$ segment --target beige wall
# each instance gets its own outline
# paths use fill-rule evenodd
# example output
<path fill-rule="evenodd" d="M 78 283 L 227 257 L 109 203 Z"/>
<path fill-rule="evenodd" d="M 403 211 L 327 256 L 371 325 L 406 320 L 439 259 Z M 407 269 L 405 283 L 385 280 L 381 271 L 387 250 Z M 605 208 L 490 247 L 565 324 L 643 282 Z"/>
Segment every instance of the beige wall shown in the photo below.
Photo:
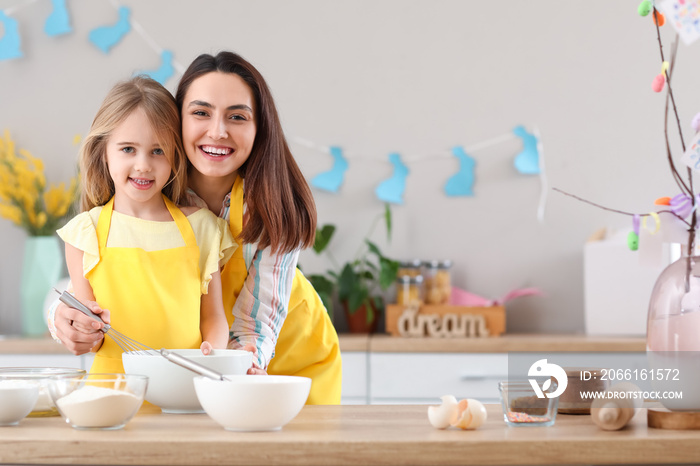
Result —
<path fill-rule="evenodd" d="M 395 151 L 405 155 L 410 171 L 403 206 L 394 207 L 395 235 L 389 246 L 378 233 L 374 239 L 396 258 L 452 258 L 454 284 L 494 299 L 519 286 L 537 286 L 547 296 L 523 299 L 508 306 L 508 331 L 584 331 L 582 245 L 592 232 L 603 226 L 629 226 L 628 220 L 550 192 L 543 223 L 535 218 L 541 187 L 540 179 L 516 174 L 511 161 L 520 148 L 517 139 L 470 154 L 477 160 L 474 198 L 446 198 L 441 189 L 457 168 L 455 159 L 434 156 L 456 145 L 470 146 L 511 131 L 516 125 L 537 126 L 542 136 L 548 184 L 623 210 L 647 212 L 656 197 L 676 194 L 664 157 L 663 130 L 663 97 L 650 91 L 651 81 L 660 70 L 659 51 L 651 21 L 636 14 L 637 2 L 505 1 L 267 1 L 209 0 L 205 1 L 125 0 L 134 18 L 159 45 L 173 51 L 178 63 L 185 66 L 199 53 L 231 48 L 257 65 L 270 83 L 289 139 L 304 138 L 323 146 L 338 145 L 361 157 L 352 159 L 339 195 L 315 191 L 320 223 L 335 222 L 340 230 L 331 247 L 339 260 L 352 256 L 370 221 L 383 208 L 372 192 L 392 172 L 386 154 Z M 116 20 L 115 9 L 108 0 L 68 0 L 74 33 L 52 39 L 43 33 L 43 21 L 50 11 L 49 0 L 38 0 L 13 14 L 20 24 L 25 58 L 0 63 L 0 129 L 9 128 L 18 144 L 45 159 L 50 179 L 61 182 L 73 173 L 77 154 L 72 137 L 85 133 L 103 96 L 115 81 L 157 65 L 158 57 L 141 36 L 133 31 L 106 56 L 86 40 L 90 29 Z M 0 334 L 20 331 L 18 284 L 24 233 L 4 220 L 0 221 Z M 675 88 L 686 138 L 699 100 L 700 45 L 680 47 Z M 330 167 L 330 157 L 293 142 L 292 147 L 307 179 Z M 323 271 L 330 265 L 306 251 L 300 260 L 306 272 Z M 18 5 L 22 0 L 0 0 L 0 9 Z M 662 34 L 668 44 L 672 31 L 666 25 Z M 166 84 L 174 91 L 176 76 Z"/>

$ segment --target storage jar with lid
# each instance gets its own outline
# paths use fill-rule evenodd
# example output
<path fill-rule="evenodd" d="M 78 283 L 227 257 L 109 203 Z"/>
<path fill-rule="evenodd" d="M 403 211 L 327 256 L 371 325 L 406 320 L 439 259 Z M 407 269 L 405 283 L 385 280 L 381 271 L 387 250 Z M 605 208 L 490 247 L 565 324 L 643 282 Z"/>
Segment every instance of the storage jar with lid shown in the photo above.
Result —
<path fill-rule="evenodd" d="M 423 300 L 422 293 L 423 277 L 419 275 L 414 276 L 405 275 L 397 277 L 397 305 L 408 306 L 412 304 L 422 304 Z"/>
<path fill-rule="evenodd" d="M 453 263 L 449 260 L 445 260 L 441 261 L 435 260 L 424 262 L 424 270 L 423 274 L 424 278 L 424 288 L 425 302 L 428 304 L 449 304 L 451 296 L 451 280 L 450 269 Z"/>
<path fill-rule="evenodd" d="M 412 259 L 414 260 L 402 261 L 400 262 L 397 274 L 397 277 L 408 276 L 414 277 L 421 274 L 421 270 L 422 262 L 420 259 Z"/>

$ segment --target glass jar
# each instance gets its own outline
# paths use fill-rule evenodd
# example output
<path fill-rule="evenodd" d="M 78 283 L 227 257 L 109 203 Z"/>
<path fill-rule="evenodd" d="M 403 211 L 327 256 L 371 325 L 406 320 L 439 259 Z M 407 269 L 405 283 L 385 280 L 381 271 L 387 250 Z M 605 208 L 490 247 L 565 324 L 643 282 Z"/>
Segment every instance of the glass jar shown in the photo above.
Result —
<path fill-rule="evenodd" d="M 647 356 L 650 367 L 657 376 L 651 379 L 653 390 L 682 392 L 682 398 L 663 398 L 658 400 L 668 409 L 676 411 L 700 411 L 700 393 L 697 389 L 700 384 L 700 359 L 697 355 L 700 349 L 700 275 L 700 256 L 683 256 L 663 270 L 653 288 L 650 300 L 647 325 Z"/>
<path fill-rule="evenodd" d="M 403 261 L 399 263 L 399 269 L 398 267 L 397 277 L 408 276 L 414 277 L 420 275 L 421 275 L 421 271 L 422 261 L 419 259 L 412 259 L 414 260 Z"/>
<path fill-rule="evenodd" d="M 424 279 L 424 290 L 425 302 L 428 304 L 449 304 L 451 296 L 451 278 L 450 269 L 453 263 L 449 260 L 445 260 L 441 261 L 435 260 L 423 262 L 424 269 L 423 273 Z"/>
<path fill-rule="evenodd" d="M 423 277 L 420 275 L 413 276 L 407 275 L 397 277 L 397 304 L 403 306 L 408 306 L 412 304 L 423 304 L 423 299 L 422 295 L 423 287 Z"/>

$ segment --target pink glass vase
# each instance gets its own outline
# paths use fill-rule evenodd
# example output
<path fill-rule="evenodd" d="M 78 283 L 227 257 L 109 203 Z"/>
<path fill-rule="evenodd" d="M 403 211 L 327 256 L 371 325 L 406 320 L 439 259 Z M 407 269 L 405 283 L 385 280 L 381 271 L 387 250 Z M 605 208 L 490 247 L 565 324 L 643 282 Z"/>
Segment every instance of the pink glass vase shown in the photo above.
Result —
<path fill-rule="evenodd" d="M 651 373 L 647 374 L 654 390 L 658 392 L 658 399 L 666 408 L 676 411 L 700 411 L 700 332 L 700 256 L 684 256 L 668 266 L 660 275 L 653 289 L 650 300 L 647 325 L 647 355 Z"/>

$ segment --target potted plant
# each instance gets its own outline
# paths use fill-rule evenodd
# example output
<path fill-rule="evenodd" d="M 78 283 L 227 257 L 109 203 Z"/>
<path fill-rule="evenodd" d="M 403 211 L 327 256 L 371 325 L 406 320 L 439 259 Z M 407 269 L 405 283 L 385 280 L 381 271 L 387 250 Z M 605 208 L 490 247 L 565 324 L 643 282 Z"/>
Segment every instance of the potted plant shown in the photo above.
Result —
<path fill-rule="evenodd" d="M 325 253 L 334 268 L 323 274 L 310 275 L 309 279 L 328 309 L 331 310 L 336 296 L 347 316 L 349 331 L 359 333 L 372 333 L 376 328 L 377 319 L 384 309 L 384 301 L 381 292 L 386 291 L 396 279 L 399 266 L 398 262 L 383 255 L 378 246 L 369 239 L 380 221 L 384 220 L 389 241 L 391 236 L 391 212 L 389 204 L 385 204 L 384 212 L 376 217 L 353 258 L 341 265 L 335 259 L 328 246 L 336 230 L 334 225 L 326 224 L 317 229 L 316 238 L 313 248 L 317 254 Z"/>

